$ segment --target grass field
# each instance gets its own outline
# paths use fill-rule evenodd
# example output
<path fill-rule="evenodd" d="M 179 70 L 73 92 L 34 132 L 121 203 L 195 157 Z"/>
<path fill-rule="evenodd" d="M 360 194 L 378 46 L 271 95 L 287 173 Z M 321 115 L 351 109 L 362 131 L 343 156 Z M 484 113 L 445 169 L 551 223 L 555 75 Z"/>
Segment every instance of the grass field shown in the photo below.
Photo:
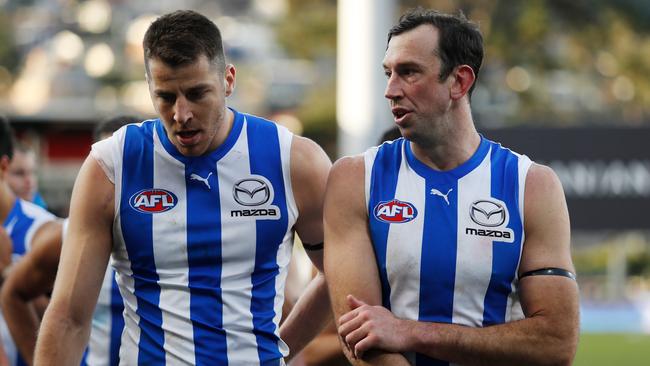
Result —
<path fill-rule="evenodd" d="M 613 365 L 630 366 L 646 366 L 650 365 L 650 335 L 630 334 L 611 334 L 583 333 L 580 337 L 580 342 L 574 364 L 574 366 L 609 366 Z"/>

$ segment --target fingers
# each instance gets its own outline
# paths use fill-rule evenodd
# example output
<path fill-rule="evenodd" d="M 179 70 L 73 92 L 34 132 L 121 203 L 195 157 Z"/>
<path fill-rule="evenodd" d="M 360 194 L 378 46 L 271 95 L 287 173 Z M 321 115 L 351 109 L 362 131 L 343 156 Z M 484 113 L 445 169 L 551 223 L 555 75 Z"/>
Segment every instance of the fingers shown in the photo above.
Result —
<path fill-rule="evenodd" d="M 350 306 L 351 310 L 353 310 L 367 304 L 353 296 L 354 295 L 349 294 L 346 298 L 349 306 Z"/>
<path fill-rule="evenodd" d="M 360 310 L 359 308 L 367 304 L 364 302 L 355 298 L 353 295 L 348 295 L 346 298 L 351 309 L 351 310 L 340 317 L 338 321 L 339 325 L 343 324 L 351 320 L 357 316 Z"/>
<path fill-rule="evenodd" d="M 354 345 L 354 355 L 358 358 L 362 358 L 365 352 L 373 348 L 379 348 L 378 339 L 371 334 L 368 334 L 365 336 Z"/>
<path fill-rule="evenodd" d="M 339 319 L 338 330 L 339 334 L 345 339 L 345 338 L 349 333 L 362 326 L 365 320 L 363 317 L 359 316 L 358 311 L 353 311 L 346 314 Z"/>

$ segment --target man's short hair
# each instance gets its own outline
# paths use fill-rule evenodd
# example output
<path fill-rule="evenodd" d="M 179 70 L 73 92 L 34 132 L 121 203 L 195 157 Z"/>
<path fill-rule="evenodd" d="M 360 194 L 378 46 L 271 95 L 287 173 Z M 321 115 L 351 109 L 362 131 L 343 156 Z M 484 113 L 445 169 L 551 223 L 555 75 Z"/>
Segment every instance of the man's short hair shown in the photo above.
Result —
<path fill-rule="evenodd" d="M 0 158 L 7 156 L 10 160 L 13 158 L 14 142 L 13 131 L 9 123 L 8 119 L 4 116 L 0 114 Z"/>
<path fill-rule="evenodd" d="M 116 131 L 123 126 L 128 124 L 141 122 L 141 118 L 131 115 L 120 115 L 118 116 L 109 117 L 99 122 L 95 127 L 93 133 L 93 137 L 94 141 L 99 141 L 104 134 L 111 134 Z"/>
<path fill-rule="evenodd" d="M 477 25 L 467 19 L 461 11 L 458 15 L 445 14 L 438 11 L 419 7 L 408 11 L 400 17 L 398 24 L 391 28 L 388 34 L 388 44 L 394 35 L 395 36 L 413 29 L 424 24 L 429 24 L 435 27 L 439 32 L 439 40 L 438 49 L 432 51 L 441 58 L 440 81 L 445 80 L 458 65 L 467 65 L 471 67 L 477 80 L 484 54 L 483 38 Z M 468 94 L 470 95 L 476 85 L 476 81 L 470 89 Z"/>
<path fill-rule="evenodd" d="M 160 16 L 149 27 L 145 34 L 143 42 L 145 67 L 148 74 L 148 60 L 157 59 L 172 67 L 184 66 L 196 61 L 201 55 L 205 55 L 211 63 L 215 64 L 219 70 L 225 70 L 225 59 L 222 42 L 221 34 L 218 28 L 211 20 L 199 13 L 189 10 L 179 10 L 174 12 Z"/>

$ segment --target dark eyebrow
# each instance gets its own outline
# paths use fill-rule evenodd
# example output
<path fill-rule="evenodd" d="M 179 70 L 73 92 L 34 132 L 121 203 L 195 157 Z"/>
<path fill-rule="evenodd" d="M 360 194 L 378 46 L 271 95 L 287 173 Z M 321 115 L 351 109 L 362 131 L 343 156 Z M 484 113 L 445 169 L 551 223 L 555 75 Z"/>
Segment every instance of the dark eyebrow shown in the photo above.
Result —
<path fill-rule="evenodd" d="M 395 65 L 395 69 L 414 68 L 421 68 L 421 65 L 417 63 L 413 62 L 403 62 Z M 382 63 L 383 70 L 384 69 L 388 69 L 390 68 L 386 66 L 388 65 Z"/>

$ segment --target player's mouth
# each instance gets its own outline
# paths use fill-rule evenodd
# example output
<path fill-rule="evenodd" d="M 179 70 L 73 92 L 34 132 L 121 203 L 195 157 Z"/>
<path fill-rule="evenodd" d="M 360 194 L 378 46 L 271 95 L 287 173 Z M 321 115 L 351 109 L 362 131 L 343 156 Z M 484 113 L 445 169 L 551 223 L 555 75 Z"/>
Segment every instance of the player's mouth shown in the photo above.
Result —
<path fill-rule="evenodd" d="M 201 130 L 183 130 L 185 131 L 180 131 L 176 133 L 177 138 L 180 144 L 186 146 L 193 145 L 197 143 L 199 139 L 200 131 Z"/>
<path fill-rule="evenodd" d="M 404 108 L 400 107 L 394 107 L 391 109 L 392 115 L 393 113 L 395 123 L 399 125 L 403 122 L 406 117 L 410 114 L 410 111 Z"/>

